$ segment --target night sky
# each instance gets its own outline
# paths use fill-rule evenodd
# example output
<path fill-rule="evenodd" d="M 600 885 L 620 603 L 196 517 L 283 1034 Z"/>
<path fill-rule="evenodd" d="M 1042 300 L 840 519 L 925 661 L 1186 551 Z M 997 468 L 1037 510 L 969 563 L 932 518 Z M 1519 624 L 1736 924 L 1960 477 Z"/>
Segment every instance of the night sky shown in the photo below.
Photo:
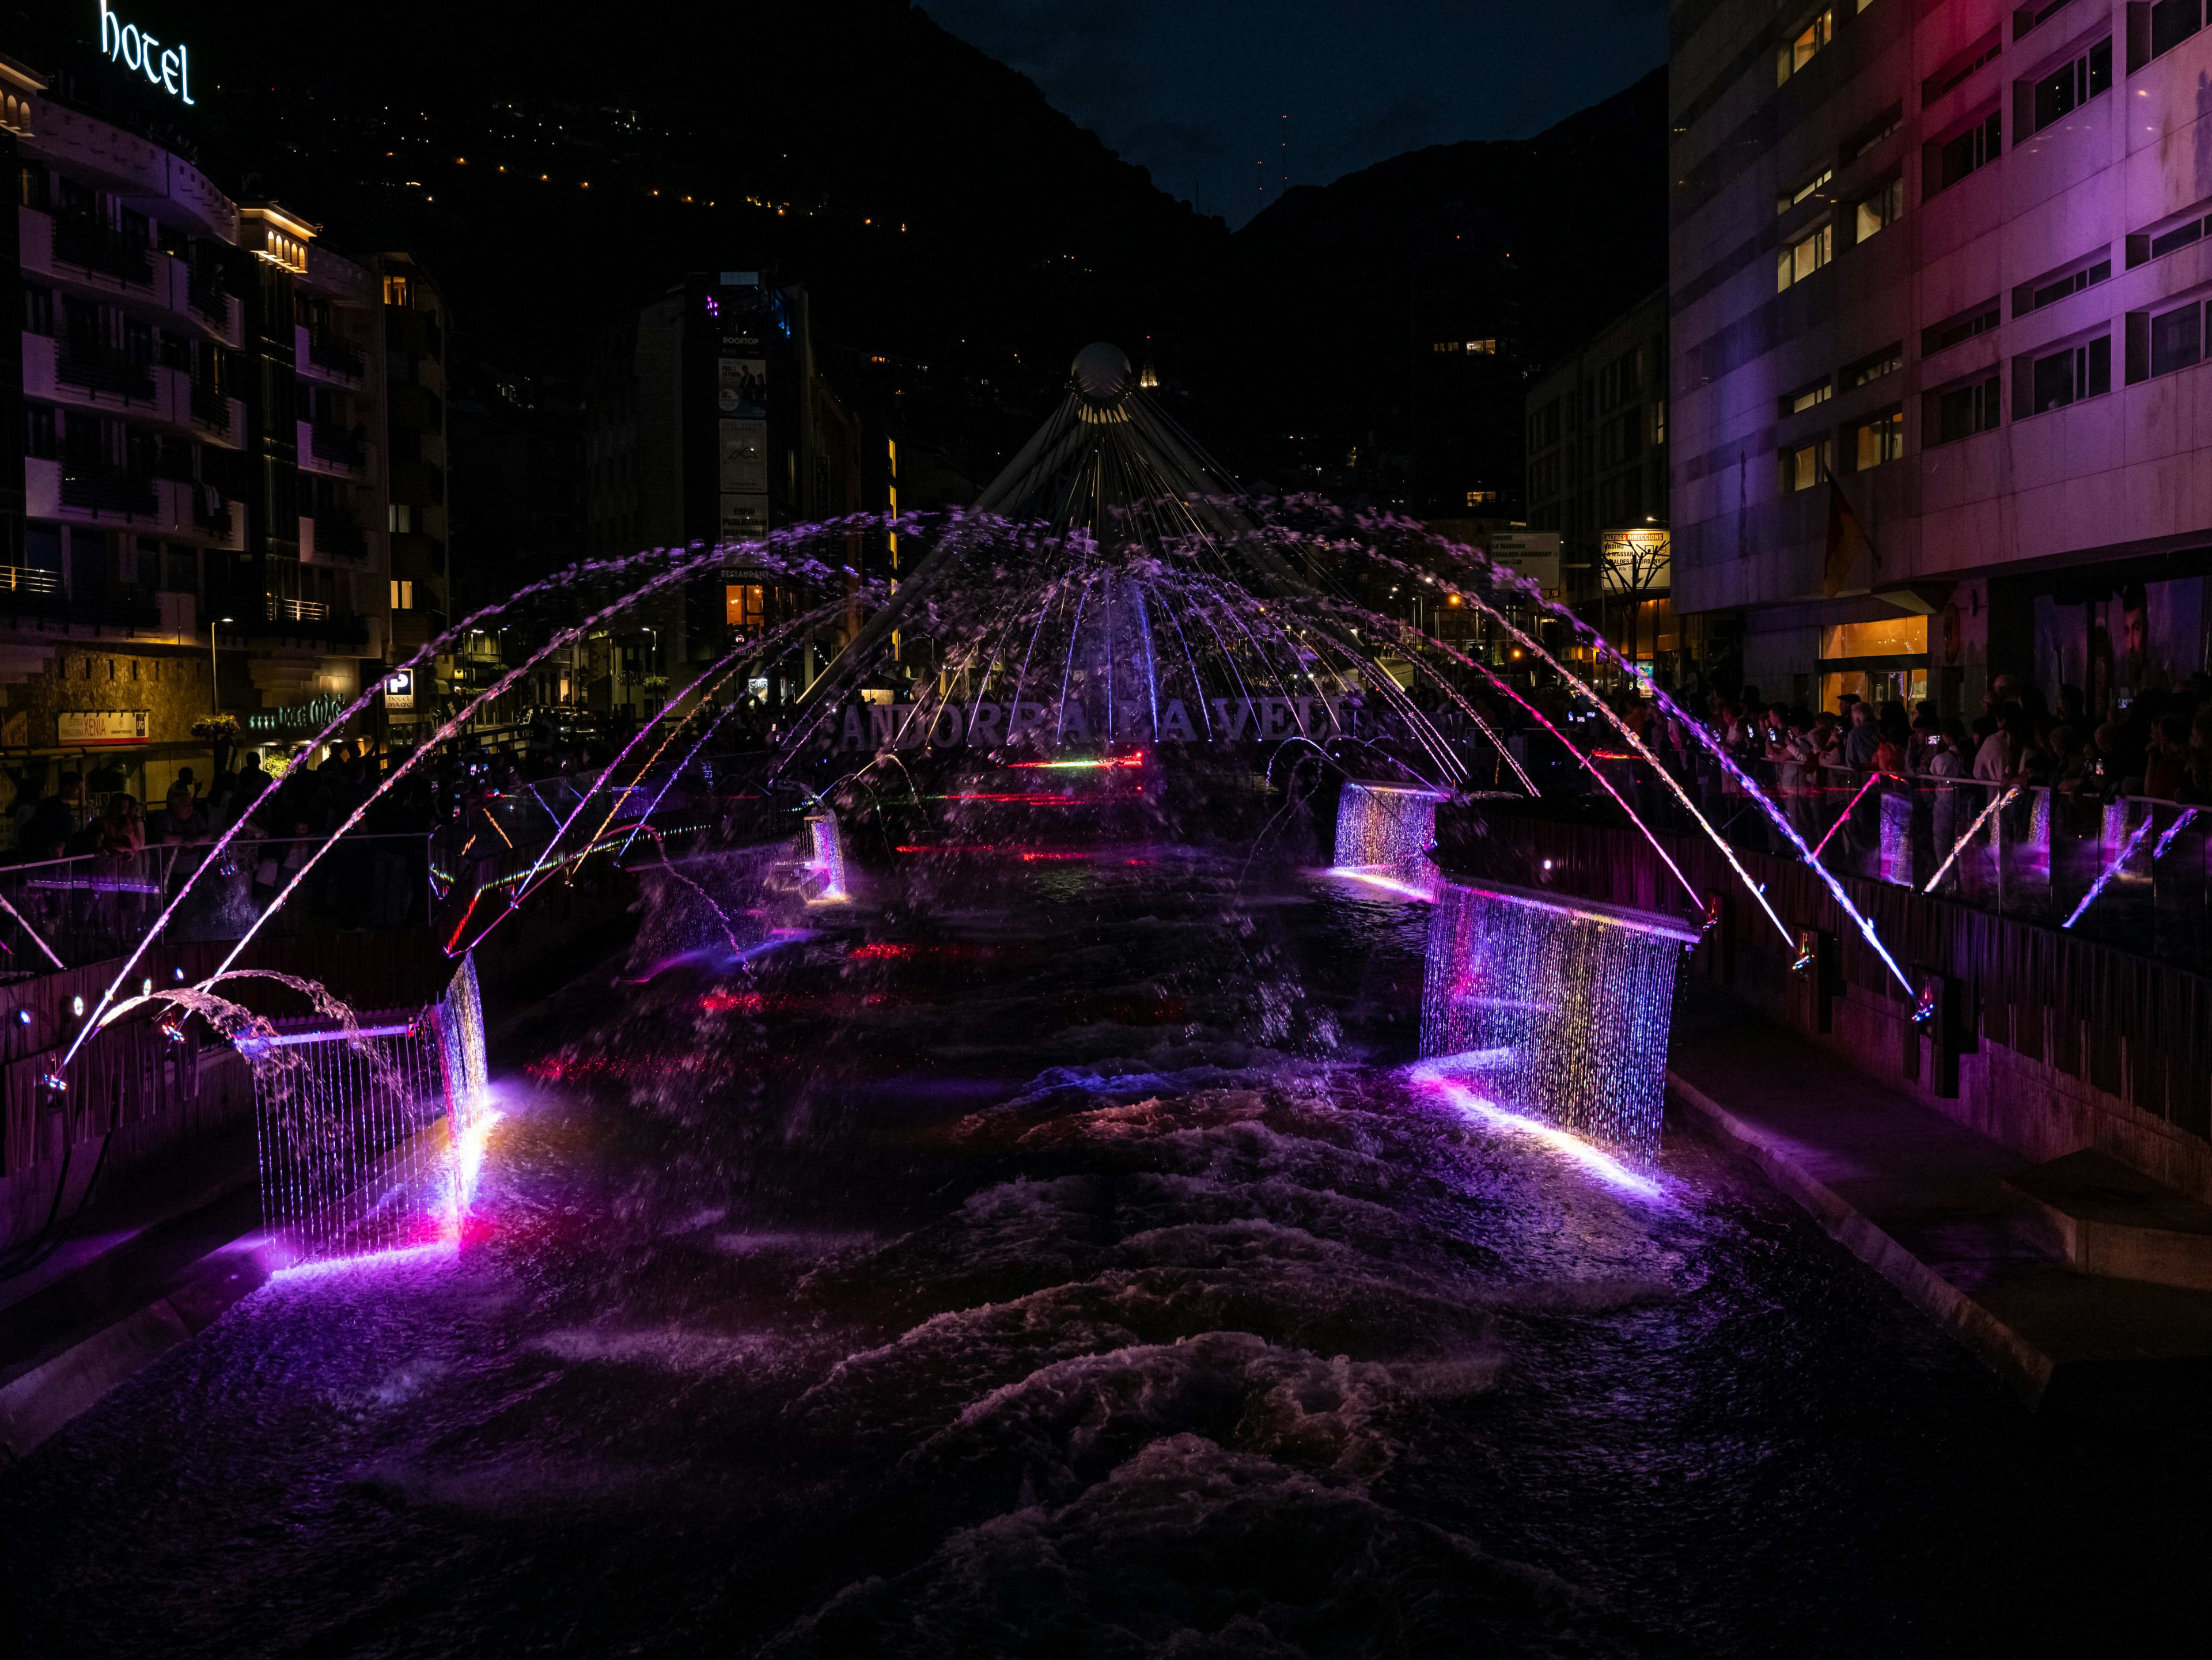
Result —
<path fill-rule="evenodd" d="M 1159 186 L 1238 225 L 1280 193 L 1286 123 L 1291 184 L 1324 184 L 1391 155 L 1435 143 L 1527 137 L 1630 84 L 1666 58 L 1664 0 L 1392 0 L 1389 3 L 1347 3 L 1346 0 L 928 0 L 923 9 L 943 27 L 1032 78 L 1053 104 L 1133 161 L 1150 167 Z M 1265 195 L 1255 162 L 1265 158 Z"/>

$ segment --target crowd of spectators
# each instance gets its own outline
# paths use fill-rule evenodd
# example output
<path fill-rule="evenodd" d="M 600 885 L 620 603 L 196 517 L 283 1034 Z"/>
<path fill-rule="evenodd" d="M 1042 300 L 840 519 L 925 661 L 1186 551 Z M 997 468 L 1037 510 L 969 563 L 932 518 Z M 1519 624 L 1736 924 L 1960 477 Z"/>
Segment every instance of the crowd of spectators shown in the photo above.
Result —
<path fill-rule="evenodd" d="M 2212 804 L 2212 677 L 2196 675 L 2171 688 L 2143 691 L 2102 721 L 2092 718 L 2080 687 L 2062 685 L 2054 706 L 2037 686 L 2011 673 L 1995 676 L 1974 719 L 1940 715 L 1928 702 L 1911 709 L 1901 701 L 1871 702 L 1846 694 L 1832 712 L 1761 699 L 1753 686 L 1736 700 L 1714 694 L 1704 710 L 1709 727 L 1740 762 L 1759 764 L 1784 789 L 1811 781 L 1820 769 L 1972 780 L 1989 785 L 2048 787 L 2069 794 L 2108 799 L 2122 795 L 2197 805 Z"/>

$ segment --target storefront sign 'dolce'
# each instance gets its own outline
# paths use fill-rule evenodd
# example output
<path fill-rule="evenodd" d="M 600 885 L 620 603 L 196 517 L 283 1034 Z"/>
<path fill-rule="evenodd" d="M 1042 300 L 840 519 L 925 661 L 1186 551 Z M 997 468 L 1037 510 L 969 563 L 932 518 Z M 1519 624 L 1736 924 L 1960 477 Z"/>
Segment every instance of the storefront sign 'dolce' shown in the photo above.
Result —
<path fill-rule="evenodd" d="M 167 45 L 134 24 L 125 24 L 104 0 L 100 0 L 101 50 L 110 59 L 145 76 L 149 82 L 179 98 L 188 106 L 196 103 L 189 90 L 189 64 L 187 49 L 182 45 Z"/>

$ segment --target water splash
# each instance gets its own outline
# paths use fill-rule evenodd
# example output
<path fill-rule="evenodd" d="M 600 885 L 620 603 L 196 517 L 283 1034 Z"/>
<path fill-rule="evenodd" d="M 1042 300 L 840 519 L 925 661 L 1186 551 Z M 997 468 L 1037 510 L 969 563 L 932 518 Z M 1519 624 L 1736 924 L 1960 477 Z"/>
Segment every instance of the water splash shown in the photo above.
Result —
<path fill-rule="evenodd" d="M 1428 854 L 1436 843 L 1436 812 L 1442 798 L 1435 792 L 1347 780 L 1340 789 L 1334 866 L 1328 873 L 1370 882 L 1414 897 L 1431 898 L 1442 877 Z"/>
<path fill-rule="evenodd" d="M 1680 964 L 1700 936 L 1663 916 L 1580 903 L 1510 888 L 1445 884 L 1431 915 L 1421 1030 L 1424 1079 L 1480 1078 L 1486 1105 L 1526 1116 L 1637 1162 L 1650 1163 L 1658 1153 L 1667 1051 Z"/>

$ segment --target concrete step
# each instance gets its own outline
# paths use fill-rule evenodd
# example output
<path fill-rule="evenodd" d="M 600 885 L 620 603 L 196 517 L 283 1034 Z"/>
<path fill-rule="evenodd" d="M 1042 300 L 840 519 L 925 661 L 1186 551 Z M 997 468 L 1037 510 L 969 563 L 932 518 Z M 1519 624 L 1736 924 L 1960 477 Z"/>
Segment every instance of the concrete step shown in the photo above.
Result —
<path fill-rule="evenodd" d="M 2048 1222 L 2058 1249 L 2071 1266 L 2085 1274 L 2212 1292 L 2212 1207 L 2179 1192 L 2092 1147 L 2013 1173 L 2007 1184 L 2029 1200 Z"/>
<path fill-rule="evenodd" d="M 1669 1104 L 1697 1126 L 1745 1152 L 1847 1247 L 2016 1384 L 2033 1403 L 2106 1415 L 2143 1412 L 2197 1414 L 2212 1400 L 2212 1288 L 2083 1270 L 2044 1190 L 2068 1193 L 2082 1213 L 2170 1219 L 2189 1215 L 2125 1184 L 2094 1203 L 2102 1165 L 2081 1160 L 2041 1181 L 2044 1167 L 1842 1064 L 1804 1038 L 1700 991 L 1679 1020 L 1668 1073 Z M 2116 1256 L 2110 1238 L 2094 1234 L 2089 1259 L 2139 1268 L 2154 1260 L 2170 1263 L 2198 1249 L 2191 1226 L 2137 1231 L 2187 1234 L 2190 1243 L 2163 1256 Z"/>

